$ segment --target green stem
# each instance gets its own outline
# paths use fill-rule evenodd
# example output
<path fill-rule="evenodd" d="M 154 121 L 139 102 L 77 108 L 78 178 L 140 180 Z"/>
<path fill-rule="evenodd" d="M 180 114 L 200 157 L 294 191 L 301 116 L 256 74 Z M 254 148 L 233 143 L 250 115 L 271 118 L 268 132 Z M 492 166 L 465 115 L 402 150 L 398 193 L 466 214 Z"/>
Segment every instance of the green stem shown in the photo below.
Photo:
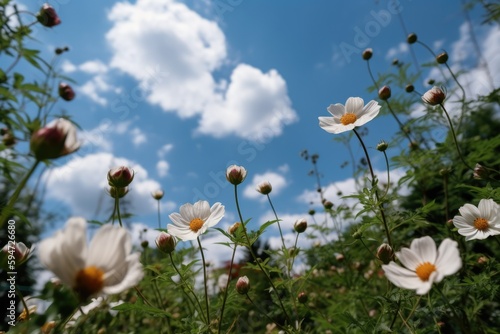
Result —
<path fill-rule="evenodd" d="M 387 174 L 387 187 L 385 192 L 383 196 L 384 198 L 387 195 L 390 188 L 390 168 L 388 158 L 386 153 L 385 151 L 383 152 L 386 164 Z"/>
<path fill-rule="evenodd" d="M 277 222 L 280 234 L 280 235 L 282 242 L 283 249 L 286 249 L 285 243 L 282 231 L 280 224 L 279 219 L 276 212 L 271 200 L 269 194 L 267 194 L 267 197 L 270 205 L 275 216 L 275 218 Z"/>
<path fill-rule="evenodd" d="M 237 243 L 235 243 L 231 259 L 229 271 L 228 278 L 225 289 L 223 299 L 223 303 L 221 308 L 221 312 L 219 320 L 218 333 L 222 332 L 221 331 L 223 316 L 226 302 L 228 293 L 229 286 L 232 275 L 232 270 L 236 251 L 237 245 Z"/>
<path fill-rule="evenodd" d="M 365 145 L 362 139 L 356 130 L 357 129 L 352 129 L 359 140 L 366 156 L 368 164 L 372 179 L 372 186 L 374 189 L 378 207 L 381 215 L 385 230 L 387 238 L 388 243 L 391 248 L 393 248 L 390 234 L 384 210 L 380 201 L 378 193 L 378 190 L 375 183 L 376 179 L 371 162 L 370 158 Z"/>
<path fill-rule="evenodd" d="M 0 228 L 2 228 L 4 224 L 8 219 L 12 212 L 13 207 L 19 196 L 24 187 L 31 176 L 40 162 L 41 161 L 37 160 L 35 162 L 25 175 L 18 185 L 6 206 L 3 208 L 2 213 L 0 217 Z"/>
<path fill-rule="evenodd" d="M 207 326 L 210 326 L 210 312 L 209 308 L 208 291 L 208 284 L 206 268 L 206 264 L 203 250 L 200 239 L 201 238 L 197 237 L 198 244 L 199 246 L 202 259 L 202 263 L 204 276 L 204 285 L 205 301 L 207 317 Z"/>
<path fill-rule="evenodd" d="M 446 109 L 442 103 L 439 104 L 443 110 L 446 117 L 448 121 L 455 145 L 459 156 L 462 161 L 467 168 L 473 171 L 474 169 L 468 165 L 463 156 L 461 152 L 459 147 L 458 142 L 454 128 L 450 117 Z"/>
<path fill-rule="evenodd" d="M 117 195 L 115 199 L 115 204 L 116 212 L 120 226 L 121 227 L 123 227 L 123 224 L 121 218 L 119 202 L 119 198 Z"/>
<path fill-rule="evenodd" d="M 252 257 L 264 275 L 265 275 L 277 297 L 277 298 L 284 313 L 289 322 L 292 323 L 290 318 L 283 303 L 279 294 L 271 278 L 261 265 L 260 261 L 255 254 L 251 246 L 252 246 L 250 239 L 248 235 L 246 226 L 244 222 L 239 204 L 238 198 L 237 185 L 233 188 L 235 189 L 235 200 L 238 214 L 243 227 L 243 232 L 248 245 L 247 246 L 250 253 Z"/>
<path fill-rule="evenodd" d="M 160 200 L 157 200 L 158 206 L 157 204 L 158 220 L 158 224 L 160 230 L 161 228 L 161 221 L 160 206 Z"/>
<path fill-rule="evenodd" d="M 260 314 L 265 316 L 269 321 L 275 324 L 281 329 L 287 332 L 289 331 L 286 328 L 279 324 L 274 320 L 266 313 L 262 311 L 260 307 L 257 306 L 247 293 L 246 296 L 247 298 L 250 302 Z"/>

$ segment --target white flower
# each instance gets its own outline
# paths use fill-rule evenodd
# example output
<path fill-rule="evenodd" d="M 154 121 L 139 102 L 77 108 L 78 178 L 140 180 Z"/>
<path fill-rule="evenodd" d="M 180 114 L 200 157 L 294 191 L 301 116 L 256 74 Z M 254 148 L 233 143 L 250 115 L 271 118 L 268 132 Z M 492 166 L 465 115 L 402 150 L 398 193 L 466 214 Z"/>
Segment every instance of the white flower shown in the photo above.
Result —
<path fill-rule="evenodd" d="M 365 106 L 363 99 L 358 97 L 352 97 L 347 99 L 345 107 L 341 104 L 330 105 L 327 109 L 333 117 L 319 117 L 319 124 L 321 128 L 330 133 L 336 134 L 351 130 L 357 127 L 361 126 L 370 121 L 377 116 L 381 107 L 376 101 L 372 100 Z"/>
<path fill-rule="evenodd" d="M 136 285 L 144 276 L 140 260 L 140 253 L 130 254 L 132 247 L 130 236 L 124 228 L 108 225 L 103 226 L 96 232 L 88 247 L 86 240 L 86 222 L 83 218 L 78 217 L 69 219 L 64 229 L 58 232 L 53 236 L 42 241 L 39 246 L 39 260 L 58 277 L 62 282 L 75 290 L 83 301 L 90 297 L 103 294 L 107 295 L 120 293 Z"/>
<path fill-rule="evenodd" d="M 410 248 L 402 248 L 401 251 L 396 253 L 396 256 L 399 260 L 406 268 L 404 268 L 392 261 L 387 265 L 381 265 L 388 280 L 400 288 L 414 290 L 420 295 L 426 294 L 431 288 L 434 282 L 438 283 L 446 276 L 454 274 L 462 267 L 462 262 L 459 254 L 458 243 L 448 238 L 443 240 L 437 251 L 435 241 L 431 237 L 427 236 L 412 240 Z"/>
<path fill-rule="evenodd" d="M 453 219 L 453 224 L 458 230 L 458 234 L 465 236 L 467 241 L 475 239 L 484 239 L 490 236 L 500 234 L 500 217 L 498 214 L 498 204 L 491 199 L 481 199 L 477 207 L 471 204 L 466 204 L 459 208 L 460 215 L 455 216 Z"/>
<path fill-rule="evenodd" d="M 173 224 L 168 224 L 167 229 L 170 234 L 184 241 L 197 239 L 202 234 L 210 227 L 215 225 L 223 218 L 225 211 L 224 206 L 217 202 L 210 208 L 208 201 L 199 201 L 193 204 L 187 203 L 180 207 L 180 213 L 173 213 L 168 216 L 172 220 Z"/>

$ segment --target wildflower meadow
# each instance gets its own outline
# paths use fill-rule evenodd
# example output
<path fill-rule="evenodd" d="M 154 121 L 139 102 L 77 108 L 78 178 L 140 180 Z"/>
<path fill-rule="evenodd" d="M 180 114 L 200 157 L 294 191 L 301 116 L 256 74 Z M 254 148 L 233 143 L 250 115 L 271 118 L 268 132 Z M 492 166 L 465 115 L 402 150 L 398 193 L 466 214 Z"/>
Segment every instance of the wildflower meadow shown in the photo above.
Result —
<path fill-rule="evenodd" d="M 480 49 L 470 51 L 482 66 L 483 92 L 472 95 L 467 84 L 467 69 L 452 65 L 449 53 L 420 39 L 419 32 L 408 32 L 403 44 L 410 50 L 426 51 L 428 57 L 407 62 L 394 61 L 384 70 L 371 65 L 378 54 L 376 41 L 352 56 L 352 62 L 366 69 L 366 78 L 357 78 L 359 89 L 343 100 L 332 94 L 330 104 L 319 110 L 308 110 L 316 132 L 324 134 L 324 145 L 349 152 L 353 180 L 351 192 L 326 192 L 326 184 L 335 177 L 320 155 L 305 147 L 297 161 L 311 171 L 307 177 L 318 199 L 291 225 L 280 217 L 272 181 L 263 179 L 254 191 L 274 217 L 262 224 L 253 223 L 259 212 L 248 212 L 242 190 L 256 171 L 243 164 L 220 164 L 225 171 L 224 190 L 233 199 L 226 202 L 214 197 L 179 204 L 169 212 L 161 209 L 161 201 L 171 195 L 168 186 L 143 195 L 157 202 L 157 220 L 149 223 L 149 232 L 155 234 L 155 242 L 134 243 L 129 223 L 135 212 L 126 209 L 140 173 L 130 166 L 117 164 L 100 177 L 106 185 L 103 195 L 113 203 L 105 220 L 44 207 L 44 177 L 63 159 L 70 159 L 83 149 L 82 127 L 74 122 L 70 106 L 79 103 L 74 80 L 60 71 L 58 60 L 72 53 L 67 47 L 57 47 L 47 60 L 32 31 L 37 26 L 51 33 L 65 24 L 63 15 L 49 4 L 43 4 L 35 14 L 18 7 L 17 1 L 5 0 L 0 3 L 0 180 L 0 263 L 1 333 L 435 333 L 500 333 L 500 89 L 491 68 L 498 69 L 499 55 L 482 55 Z M 498 29 L 500 22 L 500 4 L 493 1 L 464 1 L 456 5 L 483 11 L 481 24 Z M 207 235 L 219 235 L 218 244 L 227 250 L 220 266 L 207 261 Z M 367 135 L 375 119 L 382 117 L 395 132 L 377 142 L 370 142 Z M 230 211 L 236 213 L 228 228 L 221 223 Z M 195 153 L 186 152 L 185 158 L 202 165 Z M 57 219 L 66 222 L 55 227 L 42 223 Z M 268 239 L 275 236 L 279 246 L 271 248 Z M 41 282 L 42 273 L 51 279 Z M 293 228 L 292 240 L 287 238 Z"/>

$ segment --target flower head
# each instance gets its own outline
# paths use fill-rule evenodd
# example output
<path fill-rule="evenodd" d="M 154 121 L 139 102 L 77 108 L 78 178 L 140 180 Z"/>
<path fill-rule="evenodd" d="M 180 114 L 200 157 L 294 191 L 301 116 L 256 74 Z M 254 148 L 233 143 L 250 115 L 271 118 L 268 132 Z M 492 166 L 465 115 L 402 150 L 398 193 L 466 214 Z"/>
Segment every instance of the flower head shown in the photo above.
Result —
<path fill-rule="evenodd" d="M 402 248 L 400 252 L 396 252 L 396 256 L 399 260 L 406 268 L 404 268 L 392 261 L 387 265 L 381 265 L 388 280 L 400 288 L 414 290 L 420 295 L 426 294 L 431 288 L 434 282 L 438 283 L 446 276 L 454 274 L 462 267 L 462 262 L 458 248 L 458 243 L 448 238 L 442 241 L 438 250 L 433 239 L 428 236 L 416 239 L 411 242 L 410 248 Z"/>
<path fill-rule="evenodd" d="M 168 224 L 167 229 L 170 234 L 184 241 L 197 239 L 201 235 L 206 232 L 207 229 L 217 224 L 222 218 L 224 216 L 225 210 L 224 206 L 217 202 L 210 208 L 208 201 L 199 201 L 193 204 L 187 203 L 180 207 L 180 213 L 173 213 L 168 216 L 172 220 L 173 224 Z"/>
<path fill-rule="evenodd" d="M 341 104 L 330 105 L 327 109 L 333 117 L 319 117 L 319 124 L 321 128 L 330 133 L 336 134 L 351 130 L 355 128 L 363 125 L 377 116 L 381 107 L 376 101 L 372 100 L 365 106 L 363 99 L 358 97 L 352 97 L 347 100 L 345 106 Z"/>
<path fill-rule="evenodd" d="M 76 151 L 80 147 L 80 143 L 77 140 L 77 135 L 75 126 L 69 121 L 63 118 L 56 119 L 44 127 L 39 129 L 32 134 L 30 142 L 30 147 L 35 156 L 38 160 L 53 159 L 67 155 Z"/>
<path fill-rule="evenodd" d="M 164 195 L 164 191 L 160 189 L 161 190 L 157 190 L 151 193 L 152 197 L 156 200 L 158 200 L 158 201 L 162 199 Z"/>
<path fill-rule="evenodd" d="M 108 182 L 110 186 L 118 188 L 124 188 L 128 186 L 133 180 L 134 176 L 134 171 L 131 169 L 127 167 L 123 166 L 115 168 L 111 169 L 110 169 L 107 175 Z"/>
<path fill-rule="evenodd" d="M 270 182 L 269 181 L 265 181 L 260 183 L 259 183 L 256 188 L 256 190 L 260 193 L 264 195 L 270 194 L 272 190 L 272 186 Z"/>
<path fill-rule="evenodd" d="M 247 294 L 250 289 L 250 282 L 247 276 L 241 276 L 243 277 L 239 277 L 236 284 L 236 289 L 239 294 Z"/>
<path fill-rule="evenodd" d="M 161 232 L 157 237 L 155 240 L 158 249 L 163 252 L 168 254 L 172 253 L 175 249 L 176 245 L 176 241 L 174 237 L 171 235 L 165 232 Z"/>
<path fill-rule="evenodd" d="M 391 90 L 389 86 L 384 86 L 380 88 L 378 92 L 378 95 L 381 100 L 388 100 L 391 96 Z"/>
<path fill-rule="evenodd" d="M 440 54 L 436 56 L 436 60 L 439 64 L 443 64 L 447 62 L 448 58 L 448 56 L 447 52 L 444 52 L 440 53 Z"/>
<path fill-rule="evenodd" d="M 458 233 L 466 237 L 466 241 L 477 239 L 484 239 L 490 236 L 500 234 L 500 225 L 499 206 L 491 199 L 481 199 L 477 207 L 471 204 L 466 204 L 459 208 L 460 215 L 455 216 L 453 219 L 454 226 L 458 229 Z"/>
<path fill-rule="evenodd" d="M 246 169 L 244 167 L 235 165 L 232 165 L 227 168 L 226 173 L 226 178 L 231 184 L 236 185 L 237 185 L 243 182 L 246 177 L 247 173 Z"/>
<path fill-rule="evenodd" d="M 60 83 L 58 89 L 59 96 L 66 101 L 70 101 L 74 99 L 75 95 L 75 93 L 71 86 L 66 83 Z"/>
<path fill-rule="evenodd" d="M 57 25 L 61 23 L 61 21 L 53 7 L 46 3 L 44 4 L 43 4 L 39 12 L 36 17 L 39 22 L 43 25 L 47 27 L 52 27 Z"/>
<path fill-rule="evenodd" d="M 7 243 L 1 250 L 0 258 L 0 262 L 4 268 L 7 268 L 7 263 L 10 266 L 9 260 L 13 258 L 15 262 L 14 264 L 16 267 L 27 261 L 32 253 L 33 253 L 34 247 L 29 248 L 22 242 L 16 242 L 13 244 Z"/>
<path fill-rule="evenodd" d="M 304 233 L 307 228 L 307 220 L 303 218 L 302 219 L 298 219 L 294 224 L 294 230 L 298 233 Z"/>
<path fill-rule="evenodd" d="M 82 301 L 86 300 L 90 297 L 104 294 L 108 295 L 120 293 L 136 285 L 143 277 L 142 265 L 140 261 L 140 253 L 131 253 L 132 245 L 130 236 L 124 228 L 108 225 L 103 226 L 96 232 L 88 247 L 86 240 L 86 221 L 82 218 L 76 217 L 68 220 L 65 228 L 54 235 L 42 241 L 38 247 L 39 258 L 42 264 L 54 273 L 62 282 L 75 290 Z"/>
<path fill-rule="evenodd" d="M 422 96 L 422 100 L 426 103 L 433 106 L 441 104 L 445 100 L 446 96 L 445 92 L 439 87 L 435 86 L 429 90 Z"/>

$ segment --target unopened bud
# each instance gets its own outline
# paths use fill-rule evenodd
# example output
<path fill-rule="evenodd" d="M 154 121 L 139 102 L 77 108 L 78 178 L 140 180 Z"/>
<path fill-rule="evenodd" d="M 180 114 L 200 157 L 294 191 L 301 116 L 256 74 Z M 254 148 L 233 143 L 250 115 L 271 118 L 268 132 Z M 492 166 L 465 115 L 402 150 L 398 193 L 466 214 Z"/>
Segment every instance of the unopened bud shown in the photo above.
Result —
<path fill-rule="evenodd" d="M 60 97 L 66 101 L 70 101 L 74 99 L 75 95 L 75 93 L 71 86 L 65 83 L 60 83 L 59 85 L 58 92 Z"/>
<path fill-rule="evenodd" d="M 159 250 L 167 254 L 168 254 L 172 253 L 175 249 L 176 245 L 176 242 L 175 237 L 165 232 L 160 232 L 160 233 L 155 240 L 156 245 Z"/>
<path fill-rule="evenodd" d="M 244 167 L 235 165 L 232 165 L 227 168 L 226 173 L 226 178 L 231 184 L 236 185 L 240 184 L 241 183 L 245 180 L 247 173 L 246 169 Z"/>
<path fill-rule="evenodd" d="M 236 284 L 236 291 L 240 294 L 244 295 L 247 294 L 250 289 L 250 282 L 247 276 L 241 276 L 243 277 L 239 277 Z"/>
<path fill-rule="evenodd" d="M 387 150 L 388 146 L 387 142 L 386 142 L 383 140 L 381 140 L 377 146 L 376 149 L 379 151 L 383 152 Z"/>
<path fill-rule="evenodd" d="M 43 25 L 47 27 L 52 27 L 57 25 L 61 23 L 61 21 L 56 12 L 54 8 L 49 5 L 50 4 L 45 3 L 41 8 L 39 13 L 38 13 L 36 17 L 38 21 L 39 22 Z"/>
<path fill-rule="evenodd" d="M 382 263 L 387 264 L 393 259 L 394 253 L 392 249 L 388 244 L 384 243 L 378 247 L 376 255 L 377 257 Z"/>
<path fill-rule="evenodd" d="M 230 226 L 228 230 L 229 234 L 234 235 L 241 225 L 241 223 L 239 222 L 238 222 L 234 223 L 234 224 Z"/>
<path fill-rule="evenodd" d="M 391 90 L 389 86 L 384 86 L 378 91 L 378 95 L 381 100 L 388 100 L 391 96 Z"/>
<path fill-rule="evenodd" d="M 302 219 L 297 220 L 294 225 L 294 230 L 298 233 L 304 233 L 307 228 L 307 223 L 306 219 L 302 218 Z"/>
<path fill-rule="evenodd" d="M 414 90 L 414 86 L 412 84 L 408 84 L 405 88 L 405 91 L 408 93 L 412 93 Z"/>
<path fill-rule="evenodd" d="M 436 61 L 440 64 L 445 64 L 447 62 L 448 58 L 448 54 L 445 52 L 444 52 L 440 53 L 440 54 L 436 56 Z"/>
<path fill-rule="evenodd" d="M 417 35 L 414 33 L 410 33 L 407 37 L 407 42 L 410 44 L 415 44 L 413 43 L 417 42 Z"/>
<path fill-rule="evenodd" d="M 141 242 L 141 247 L 143 248 L 147 248 L 149 246 L 149 242 L 146 240 L 145 240 Z"/>
<path fill-rule="evenodd" d="M 365 60 L 367 60 L 371 59 L 371 58 L 373 54 L 373 50 L 370 48 L 368 48 L 364 50 L 362 54 L 362 58 Z"/>
<path fill-rule="evenodd" d="M 307 294 L 304 292 L 300 292 L 297 297 L 297 298 L 299 302 L 299 303 L 303 304 L 307 302 L 308 298 Z"/>
<path fill-rule="evenodd" d="M 422 96 L 422 100 L 426 103 L 433 106 L 438 105 L 443 103 L 446 97 L 446 95 L 444 91 L 439 87 L 435 86 L 429 90 Z"/>
<path fill-rule="evenodd" d="M 128 192 L 129 191 L 128 187 L 119 188 L 115 187 L 110 187 L 108 191 L 108 194 L 113 198 L 123 198 Z"/>
<path fill-rule="evenodd" d="M 325 200 L 323 204 L 325 209 L 329 210 L 333 208 L 333 204 L 332 202 L 327 200 L 326 202 Z"/>
<path fill-rule="evenodd" d="M 269 194 L 272 190 L 272 186 L 269 181 L 265 181 L 257 185 L 256 190 L 260 193 L 264 195 L 265 195 Z"/>
<path fill-rule="evenodd" d="M 109 185 L 114 187 L 121 188 L 127 187 L 133 180 L 134 178 L 134 171 L 131 169 L 127 167 L 123 166 L 115 168 L 109 170 L 107 177 Z"/>
<path fill-rule="evenodd" d="M 310 209 L 308 212 L 309 215 L 314 216 L 316 212 L 314 209 Z"/>
<path fill-rule="evenodd" d="M 162 190 L 155 190 L 157 191 L 153 191 L 151 194 L 154 199 L 159 201 L 160 200 L 162 199 L 164 195 L 164 191 Z"/>
<path fill-rule="evenodd" d="M 489 171 L 485 167 L 478 163 L 477 163 L 474 168 L 473 177 L 475 179 L 488 179 L 489 177 Z"/>

